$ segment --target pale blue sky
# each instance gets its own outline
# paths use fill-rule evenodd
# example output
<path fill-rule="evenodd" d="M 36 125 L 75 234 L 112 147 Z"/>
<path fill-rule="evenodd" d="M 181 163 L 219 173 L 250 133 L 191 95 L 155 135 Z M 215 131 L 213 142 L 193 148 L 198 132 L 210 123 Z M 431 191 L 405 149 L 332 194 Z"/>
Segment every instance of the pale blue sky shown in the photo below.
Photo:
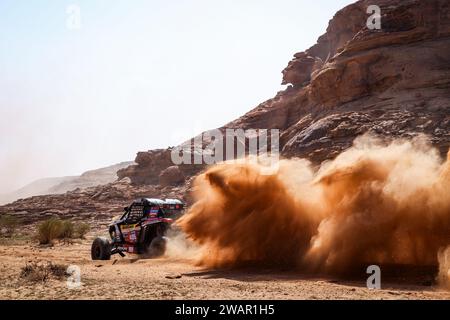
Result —
<path fill-rule="evenodd" d="M 137 151 L 175 145 L 204 130 L 220 126 L 236 118 L 275 94 L 281 89 L 281 72 L 294 53 L 307 49 L 325 32 L 328 22 L 337 10 L 354 1 L 344 0 L 210 1 L 88 0 L 73 1 L 55 0 L 0 0 L 0 178 L 0 192 L 7 192 L 40 177 L 78 174 L 86 170 L 128 160 L 133 160 Z M 81 30 L 69 30 L 66 25 L 67 17 L 66 8 L 72 4 L 80 5 L 81 13 Z"/>

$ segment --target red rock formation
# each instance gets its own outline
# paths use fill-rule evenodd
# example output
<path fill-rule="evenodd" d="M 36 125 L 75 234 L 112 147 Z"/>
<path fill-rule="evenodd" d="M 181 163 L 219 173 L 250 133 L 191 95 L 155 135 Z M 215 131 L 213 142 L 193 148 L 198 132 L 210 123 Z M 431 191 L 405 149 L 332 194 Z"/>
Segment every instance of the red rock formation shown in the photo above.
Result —
<path fill-rule="evenodd" d="M 371 1 L 359 1 L 339 11 L 330 22 L 326 33 L 318 39 L 318 43 L 304 52 L 297 53 L 283 72 L 283 83 L 292 85 L 278 95 L 263 103 L 242 117 L 231 123 L 226 127 L 261 128 L 279 128 L 283 131 L 281 137 L 282 155 L 287 156 L 301 156 L 320 161 L 330 158 L 351 145 L 355 137 L 366 132 L 373 132 L 386 137 L 408 137 L 423 133 L 429 135 L 432 142 L 445 154 L 450 144 L 449 124 L 450 120 L 450 3 L 445 0 L 418 1 L 383 0 L 376 3 L 381 7 L 381 30 L 369 30 L 365 24 L 369 16 L 366 11 Z"/>
<path fill-rule="evenodd" d="M 179 184 L 185 181 L 185 177 L 179 166 L 170 166 L 162 171 L 159 176 L 159 184 L 162 186 L 170 186 Z"/>
<path fill-rule="evenodd" d="M 283 72 L 283 84 L 291 84 L 288 88 L 236 120 L 221 128 L 278 128 L 282 132 L 280 144 L 283 156 L 302 156 L 317 161 L 328 159 L 350 146 L 355 137 L 366 132 L 372 132 L 388 137 L 409 137 L 425 132 L 444 154 L 450 145 L 449 123 L 450 87 L 450 5 L 448 0 L 381 0 L 377 2 L 381 9 L 381 30 L 369 30 L 366 25 L 369 16 L 366 12 L 372 1 L 361 0 L 338 11 L 330 22 L 326 33 L 320 37 L 315 45 L 303 52 L 296 53 Z M 156 150 L 139 154 L 136 159 L 137 165 L 119 172 L 120 177 L 130 177 L 133 183 L 157 183 L 160 172 L 173 164 L 167 150 Z M 196 173 L 204 167 L 199 166 L 184 173 L 188 176 Z"/>
<path fill-rule="evenodd" d="M 125 177 L 130 177 L 133 183 L 138 184 L 158 184 L 159 180 L 159 175 L 163 170 L 172 165 L 170 153 L 170 149 L 158 149 L 156 150 L 152 150 L 145 152 L 138 152 L 137 156 L 135 160 L 136 164 L 120 170 L 117 173 L 119 180 Z"/>

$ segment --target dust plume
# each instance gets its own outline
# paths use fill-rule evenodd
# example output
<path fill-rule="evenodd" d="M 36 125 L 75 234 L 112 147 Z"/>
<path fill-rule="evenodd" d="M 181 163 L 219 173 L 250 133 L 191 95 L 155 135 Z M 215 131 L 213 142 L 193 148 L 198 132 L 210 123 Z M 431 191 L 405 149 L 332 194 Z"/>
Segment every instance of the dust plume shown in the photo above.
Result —
<path fill-rule="evenodd" d="M 185 234 L 179 230 L 175 229 L 169 229 L 165 239 L 167 240 L 166 249 L 164 255 L 169 258 L 174 259 L 178 259 L 182 260 L 187 259 L 196 259 L 200 258 L 201 254 L 201 247 L 196 244 L 189 239 L 187 239 Z"/>
<path fill-rule="evenodd" d="M 340 154 L 337 158 L 315 169 L 306 159 L 280 160 L 278 173 L 271 175 L 260 175 L 261 166 L 251 162 L 225 163 L 212 167 L 196 179 L 194 190 L 195 203 L 178 224 L 190 238 L 204 248 L 198 263 L 211 267 L 231 267 L 249 264 L 260 266 L 265 265 L 336 274 L 369 263 L 419 265 L 438 265 L 438 253 L 450 244 L 450 157 L 444 162 L 439 155 L 422 137 L 407 141 L 399 140 L 386 144 L 373 137 L 364 136 L 355 140 L 353 147 Z"/>

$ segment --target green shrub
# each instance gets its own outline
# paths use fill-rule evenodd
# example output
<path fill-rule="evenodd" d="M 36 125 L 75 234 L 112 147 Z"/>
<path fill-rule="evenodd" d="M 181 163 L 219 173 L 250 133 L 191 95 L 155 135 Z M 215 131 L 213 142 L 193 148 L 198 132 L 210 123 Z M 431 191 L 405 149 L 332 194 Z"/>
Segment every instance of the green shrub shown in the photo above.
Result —
<path fill-rule="evenodd" d="M 60 238 L 63 233 L 63 224 L 61 220 L 56 218 L 51 218 L 47 220 L 40 223 L 38 227 L 38 235 L 39 243 L 42 244 L 48 244 L 52 243 L 53 240 L 58 239 Z"/>
<path fill-rule="evenodd" d="M 42 244 L 50 244 L 53 240 L 60 239 L 68 240 L 77 237 L 83 239 L 86 234 L 90 229 L 89 225 L 85 223 L 74 223 L 68 220 L 62 220 L 58 218 L 51 218 L 39 224 L 37 237 L 41 245 Z"/>
<path fill-rule="evenodd" d="M 77 223 L 75 226 L 75 233 L 78 238 L 83 239 L 84 239 L 86 234 L 90 231 L 90 227 L 89 224 L 85 223 Z"/>
<path fill-rule="evenodd" d="M 72 222 L 68 220 L 64 220 L 66 221 L 61 221 L 61 233 L 58 238 L 63 239 L 69 239 L 73 238 L 74 234 L 74 226 Z"/>

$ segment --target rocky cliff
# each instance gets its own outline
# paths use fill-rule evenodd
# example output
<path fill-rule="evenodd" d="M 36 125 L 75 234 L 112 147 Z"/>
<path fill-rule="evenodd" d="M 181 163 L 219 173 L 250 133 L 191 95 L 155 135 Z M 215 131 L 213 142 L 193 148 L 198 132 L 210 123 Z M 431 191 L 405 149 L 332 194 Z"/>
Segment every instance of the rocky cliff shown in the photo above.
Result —
<path fill-rule="evenodd" d="M 445 155 L 450 143 L 450 2 L 446 0 L 382 0 L 377 2 L 381 10 L 381 30 L 370 30 L 366 24 L 368 18 L 367 9 L 373 2 L 363 0 L 348 6 L 337 12 L 330 22 L 325 34 L 320 37 L 315 45 L 303 52 L 296 53 L 283 72 L 283 83 L 288 85 L 287 89 L 278 93 L 274 98 L 264 102 L 243 116 L 221 128 L 277 128 L 281 130 L 280 144 L 282 157 L 306 157 L 316 162 L 329 159 L 350 146 L 355 137 L 369 131 L 387 138 L 403 137 L 408 138 L 424 132 Z M 158 150 L 138 154 L 136 161 L 137 165 L 119 172 L 120 177 L 129 177 L 133 183 L 157 183 L 159 175 L 171 165 L 169 150 Z M 177 184 L 182 182 L 181 178 L 165 182 Z M 190 176 L 203 168 L 199 168 L 182 176 Z"/>

